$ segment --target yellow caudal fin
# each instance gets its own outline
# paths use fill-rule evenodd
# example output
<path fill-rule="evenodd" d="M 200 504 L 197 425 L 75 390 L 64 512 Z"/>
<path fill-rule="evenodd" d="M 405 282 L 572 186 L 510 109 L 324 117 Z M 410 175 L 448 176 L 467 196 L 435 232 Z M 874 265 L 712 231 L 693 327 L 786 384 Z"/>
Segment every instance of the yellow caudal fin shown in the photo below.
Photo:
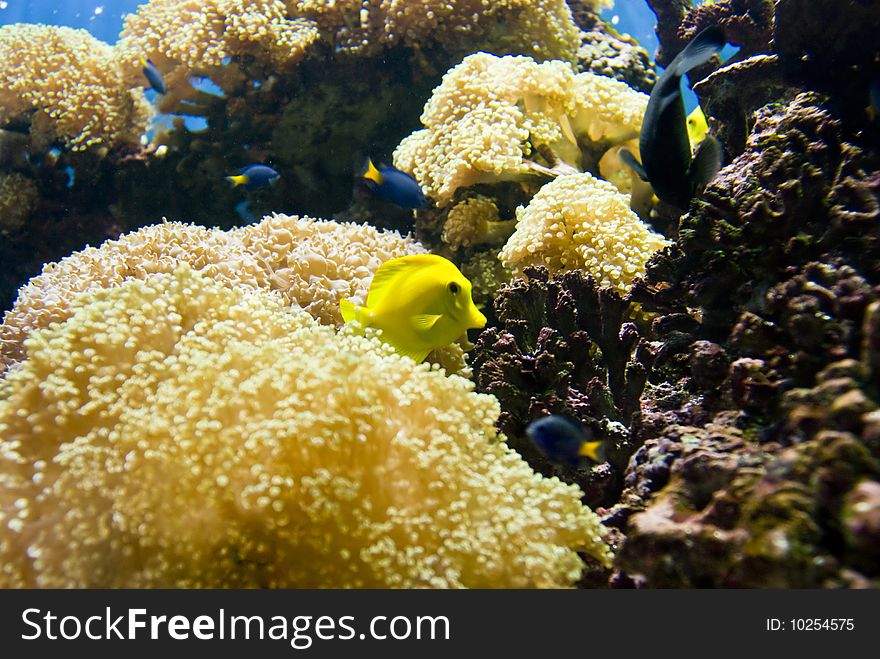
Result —
<path fill-rule="evenodd" d="M 599 449 L 602 445 L 602 441 L 595 441 L 593 442 L 584 442 L 578 452 L 578 456 L 586 457 L 595 462 L 602 462 L 599 455 Z"/>
<path fill-rule="evenodd" d="M 247 184 L 249 180 L 247 175 L 237 175 L 233 176 L 228 176 L 224 178 L 232 183 L 233 188 L 238 186 Z"/>
<path fill-rule="evenodd" d="M 384 177 L 380 171 L 376 168 L 370 159 L 368 158 L 364 173 L 363 172 L 362 177 L 372 181 L 379 185 L 384 181 Z"/>
<path fill-rule="evenodd" d="M 357 313 L 357 309 L 353 303 L 349 300 L 344 299 L 340 301 L 340 310 L 343 320 L 347 323 L 356 319 Z"/>

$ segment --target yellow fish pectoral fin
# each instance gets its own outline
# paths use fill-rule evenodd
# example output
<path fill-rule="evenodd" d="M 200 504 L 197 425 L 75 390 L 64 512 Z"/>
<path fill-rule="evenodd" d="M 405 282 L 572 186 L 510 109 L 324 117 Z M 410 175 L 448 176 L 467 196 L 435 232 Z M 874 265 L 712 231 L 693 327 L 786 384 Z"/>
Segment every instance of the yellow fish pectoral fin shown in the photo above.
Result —
<path fill-rule="evenodd" d="M 432 329 L 441 318 L 441 315 L 422 314 L 422 315 L 413 316 L 410 321 L 414 329 L 421 332 L 426 332 Z"/>
<path fill-rule="evenodd" d="M 578 451 L 578 456 L 586 457 L 595 462 L 602 462 L 598 453 L 603 441 L 595 441 L 593 442 L 585 442 Z"/>

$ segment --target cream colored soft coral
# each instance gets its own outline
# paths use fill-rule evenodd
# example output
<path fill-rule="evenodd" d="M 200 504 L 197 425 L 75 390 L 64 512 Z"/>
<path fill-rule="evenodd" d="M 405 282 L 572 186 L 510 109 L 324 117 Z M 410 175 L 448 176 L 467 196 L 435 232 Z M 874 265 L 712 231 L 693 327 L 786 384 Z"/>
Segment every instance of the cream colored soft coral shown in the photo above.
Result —
<path fill-rule="evenodd" d="M 0 384 L 0 587 L 565 587 L 574 584 L 583 566 L 577 550 L 609 563 L 598 517 L 580 503 L 581 490 L 538 475 L 496 435 L 497 400 L 474 392 L 471 382 L 398 357 L 378 342 L 320 326 L 302 310 L 286 307 L 275 295 L 220 286 L 187 267 L 78 297 L 70 318 L 27 339 L 28 358 Z"/>
<path fill-rule="evenodd" d="M 342 299 L 352 299 L 364 305 L 373 274 L 384 261 L 410 254 L 422 253 L 426 251 L 419 243 L 394 231 L 378 230 L 368 224 L 347 223 L 275 214 L 257 223 L 235 231 L 234 235 L 247 253 L 256 259 L 262 269 L 262 287 L 280 292 L 286 301 L 298 303 L 324 324 L 342 324 L 339 304 Z"/>
<path fill-rule="evenodd" d="M 481 195 L 477 195 L 459 202 L 449 212 L 445 221 L 441 238 L 447 244 L 454 249 L 461 247 L 467 247 L 483 244 L 501 244 L 512 234 L 515 224 L 513 220 L 501 221 L 498 208 L 492 199 Z"/>
<path fill-rule="evenodd" d="M 355 0 L 287 0 L 293 15 L 311 18 L 324 30 L 331 32 L 333 42 L 353 51 L 371 51 L 385 45 L 399 43 L 417 47 L 432 39 L 452 50 L 471 52 L 476 44 L 490 44 L 506 52 L 528 53 L 540 59 L 560 58 L 574 61 L 579 44 L 579 32 L 565 0 L 418 0 L 375 0 L 371 2 Z"/>
<path fill-rule="evenodd" d="M 598 168 L 601 157 L 611 147 L 632 141 L 638 136 L 648 97 L 613 79 L 588 73 L 577 73 L 569 63 L 561 61 L 538 62 L 522 55 L 499 57 L 481 52 L 469 56 L 448 72 L 425 106 L 421 119 L 425 128 L 404 139 L 394 153 L 394 164 L 415 176 L 428 195 L 442 205 L 449 202 L 457 189 L 477 184 L 520 179 L 526 176 Z"/>
<path fill-rule="evenodd" d="M 289 16 L 284 0 L 205 0 L 198 2 L 187 0 L 150 0 L 127 17 L 117 49 L 131 79 L 138 79 L 141 70 L 140 57 L 149 58 L 162 71 L 167 73 L 172 93 L 176 93 L 174 87 L 186 84 L 186 74 L 210 72 L 224 64 L 228 57 L 250 55 L 269 66 L 284 67 L 296 64 L 306 55 L 319 36 L 315 22 Z"/>
<path fill-rule="evenodd" d="M 0 126 L 32 110 L 31 131 L 36 144 L 42 147 L 62 139 L 74 151 L 92 147 L 109 148 L 124 143 L 138 143 L 149 122 L 152 112 L 140 89 L 132 89 L 125 81 L 115 48 L 89 35 L 88 31 L 42 25 L 14 24 L 0 27 Z"/>
<path fill-rule="evenodd" d="M 425 251 L 419 244 L 394 232 L 378 230 L 368 225 L 336 222 L 275 214 L 258 223 L 227 232 L 178 222 L 168 222 L 146 227 L 95 248 L 89 248 L 44 267 L 42 272 L 21 288 L 13 309 L 7 312 L 0 328 L 0 367 L 9 365 L 22 358 L 22 343 L 30 331 L 68 318 L 73 297 L 82 291 L 117 286 L 131 278 L 142 279 L 154 273 L 168 273 L 184 262 L 223 284 L 277 291 L 288 304 L 295 303 L 304 307 L 323 323 L 340 324 L 339 303 L 341 299 L 365 299 L 373 274 L 384 260 Z"/>
<path fill-rule="evenodd" d="M 518 270 L 530 265 L 544 265 L 553 273 L 573 269 L 583 269 L 601 285 L 612 287 L 625 294 L 635 278 L 644 275 L 646 263 L 654 252 L 668 245 L 669 241 L 653 231 L 630 210 L 628 197 L 619 192 L 614 185 L 585 173 L 561 176 L 541 188 L 528 205 L 517 209 L 517 229 L 501 251 L 500 257 L 506 266 Z"/>

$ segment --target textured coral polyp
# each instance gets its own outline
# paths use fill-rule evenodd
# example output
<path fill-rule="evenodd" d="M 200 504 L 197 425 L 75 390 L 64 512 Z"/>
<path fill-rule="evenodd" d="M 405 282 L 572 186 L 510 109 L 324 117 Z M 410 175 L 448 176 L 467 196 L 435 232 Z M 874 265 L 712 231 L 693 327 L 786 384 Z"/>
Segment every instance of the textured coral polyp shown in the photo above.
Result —
<path fill-rule="evenodd" d="M 579 502 L 580 490 L 538 475 L 496 436 L 497 401 L 474 392 L 470 381 L 395 356 L 370 339 L 337 332 L 269 294 L 223 287 L 187 267 L 78 297 L 70 319 L 27 339 L 28 358 L 0 384 L 0 479 L 0 582 L 3 586 L 256 587 L 563 587 L 572 585 L 584 567 L 577 550 L 607 564 L 609 556 L 597 517 Z"/>
<path fill-rule="evenodd" d="M 670 244 L 661 235 L 654 232 L 629 209 L 630 198 L 624 195 L 612 184 L 586 173 L 560 176 L 540 189 L 527 207 L 517 209 L 517 228 L 500 253 L 501 260 L 508 267 L 520 270 L 529 265 L 545 266 L 553 273 L 582 268 L 602 286 L 610 286 L 624 295 L 635 278 L 644 276 L 646 263 L 653 253 Z"/>
<path fill-rule="evenodd" d="M 122 144 L 138 143 L 147 126 L 153 112 L 140 90 L 130 88 L 125 79 L 115 48 L 90 35 L 87 31 L 43 25 L 14 24 L 0 27 L 0 126 L 33 110 L 31 133 L 36 145 L 46 149 L 56 140 L 61 140 L 74 150 L 85 150 L 93 147 L 107 149 Z"/>
<path fill-rule="evenodd" d="M 457 189 L 479 184 L 527 178 L 536 174 L 532 161 L 543 158 L 542 149 L 549 149 L 553 162 L 541 163 L 549 167 L 562 163 L 572 169 L 598 167 L 598 160 L 610 147 L 632 141 L 638 136 L 648 97 L 613 79 L 590 73 L 577 73 L 569 63 L 561 61 L 539 62 L 524 56 L 497 57 L 482 51 L 469 56 L 444 75 L 443 80 L 426 104 L 421 120 L 425 128 L 405 138 L 394 152 L 394 165 L 413 174 L 428 195 L 441 205 L 449 203 Z"/>
<path fill-rule="evenodd" d="M 99 287 L 107 288 L 119 285 L 129 279 L 142 279 L 152 274 L 172 272 L 178 265 L 185 263 L 225 285 L 277 291 L 285 302 L 300 305 L 323 323 L 340 324 L 339 301 L 351 298 L 365 300 L 372 276 L 384 260 L 425 251 L 416 242 L 395 232 L 378 230 L 366 224 L 342 223 L 303 217 L 275 214 L 259 222 L 226 232 L 178 222 L 165 222 L 147 227 L 46 265 L 41 273 L 21 288 L 13 309 L 7 312 L 0 327 L 0 365 L 8 365 L 23 357 L 22 345 L 29 332 L 68 318 L 71 303 L 76 294 Z"/>

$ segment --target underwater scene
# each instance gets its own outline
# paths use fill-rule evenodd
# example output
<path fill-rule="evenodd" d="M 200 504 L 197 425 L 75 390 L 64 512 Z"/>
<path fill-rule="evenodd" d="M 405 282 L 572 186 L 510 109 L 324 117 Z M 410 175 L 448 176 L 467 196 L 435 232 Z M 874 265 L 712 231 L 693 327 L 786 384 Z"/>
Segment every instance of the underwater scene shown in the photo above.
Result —
<path fill-rule="evenodd" d="M 0 588 L 875 588 L 880 582 L 880 0 L 165 0 L 69 2 L 2 0 L 0 4 L 0 518 Z"/>

